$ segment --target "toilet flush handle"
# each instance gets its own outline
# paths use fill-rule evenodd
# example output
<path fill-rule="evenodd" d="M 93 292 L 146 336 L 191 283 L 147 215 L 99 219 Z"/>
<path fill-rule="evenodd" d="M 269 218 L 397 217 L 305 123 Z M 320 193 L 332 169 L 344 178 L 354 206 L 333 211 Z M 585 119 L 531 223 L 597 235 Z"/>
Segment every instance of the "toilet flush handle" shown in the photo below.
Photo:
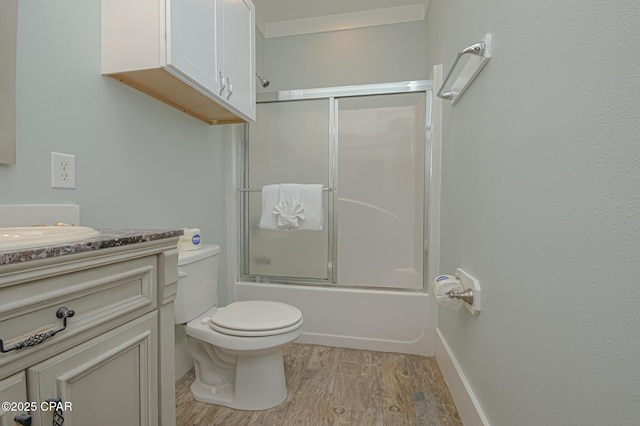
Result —
<path fill-rule="evenodd" d="M 188 274 L 186 272 L 179 270 L 178 271 L 178 277 L 179 279 L 183 279 L 183 278 L 187 277 Z"/>

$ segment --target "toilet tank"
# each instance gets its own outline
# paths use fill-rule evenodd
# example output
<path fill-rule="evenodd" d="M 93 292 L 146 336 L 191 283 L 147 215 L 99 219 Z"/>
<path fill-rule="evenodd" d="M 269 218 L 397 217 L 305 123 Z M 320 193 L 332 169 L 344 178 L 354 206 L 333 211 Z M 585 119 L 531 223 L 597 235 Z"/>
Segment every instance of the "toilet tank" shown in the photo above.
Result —
<path fill-rule="evenodd" d="M 178 257 L 178 278 L 177 293 L 175 303 L 175 324 L 185 323 L 197 317 L 217 304 L 218 261 L 220 250 L 220 245 L 203 245 L 199 250 L 189 251 L 180 251 Z"/>

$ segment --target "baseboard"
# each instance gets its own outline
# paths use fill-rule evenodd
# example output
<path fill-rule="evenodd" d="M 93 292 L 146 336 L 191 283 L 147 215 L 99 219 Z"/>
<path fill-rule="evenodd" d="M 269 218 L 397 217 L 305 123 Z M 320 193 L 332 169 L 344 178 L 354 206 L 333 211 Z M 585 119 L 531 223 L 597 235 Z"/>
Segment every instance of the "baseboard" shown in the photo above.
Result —
<path fill-rule="evenodd" d="M 438 363 L 462 421 L 465 426 L 491 426 L 485 415 L 476 397 L 446 341 L 442 335 L 439 329 L 436 329 L 436 359 Z"/>

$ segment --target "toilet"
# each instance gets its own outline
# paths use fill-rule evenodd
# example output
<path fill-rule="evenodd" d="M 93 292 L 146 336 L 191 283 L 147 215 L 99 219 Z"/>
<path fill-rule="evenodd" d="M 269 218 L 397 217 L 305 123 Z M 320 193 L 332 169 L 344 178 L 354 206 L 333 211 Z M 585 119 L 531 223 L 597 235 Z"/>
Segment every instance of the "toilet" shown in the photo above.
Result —
<path fill-rule="evenodd" d="M 302 333 L 303 318 L 299 309 L 287 304 L 270 301 L 243 301 L 231 303 L 225 307 L 217 308 L 217 281 L 219 245 L 204 245 L 198 250 L 179 252 L 178 269 L 179 278 L 175 306 L 175 324 L 185 324 L 189 350 L 194 360 L 196 378 L 191 387 L 191 392 L 195 400 L 242 410 L 262 410 L 274 407 L 286 399 L 287 394 L 282 353 L 282 347 L 298 338 Z"/>

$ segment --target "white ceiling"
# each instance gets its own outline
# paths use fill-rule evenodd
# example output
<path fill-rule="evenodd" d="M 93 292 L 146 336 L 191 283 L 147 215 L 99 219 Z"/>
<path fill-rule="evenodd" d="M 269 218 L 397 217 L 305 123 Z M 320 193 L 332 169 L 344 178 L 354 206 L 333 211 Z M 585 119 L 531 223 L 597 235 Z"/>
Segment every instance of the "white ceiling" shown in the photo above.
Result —
<path fill-rule="evenodd" d="M 426 13 L 428 0 L 253 0 L 256 10 L 256 21 L 259 28 L 265 37 L 274 37 L 353 28 L 377 25 L 423 20 Z"/>

